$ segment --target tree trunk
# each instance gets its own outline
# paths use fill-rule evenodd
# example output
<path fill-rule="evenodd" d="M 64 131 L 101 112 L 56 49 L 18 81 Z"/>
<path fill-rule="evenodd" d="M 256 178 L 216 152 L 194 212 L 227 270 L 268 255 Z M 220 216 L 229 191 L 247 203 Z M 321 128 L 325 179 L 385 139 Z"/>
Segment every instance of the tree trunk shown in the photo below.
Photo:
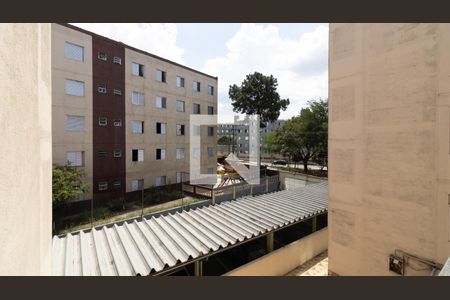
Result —
<path fill-rule="evenodd" d="M 307 161 L 303 161 L 304 170 L 307 174 L 308 170 L 308 162 Z"/>

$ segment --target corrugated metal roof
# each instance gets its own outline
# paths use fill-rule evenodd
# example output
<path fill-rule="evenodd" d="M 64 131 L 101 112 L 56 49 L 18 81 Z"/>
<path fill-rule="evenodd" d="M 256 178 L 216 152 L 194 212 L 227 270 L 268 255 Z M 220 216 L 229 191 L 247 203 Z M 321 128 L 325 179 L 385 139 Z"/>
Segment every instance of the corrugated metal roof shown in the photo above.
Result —
<path fill-rule="evenodd" d="M 53 238 L 52 266 L 54 275 L 147 275 L 161 271 L 214 252 L 218 250 L 258 236 L 310 217 L 327 211 L 328 201 L 327 182 L 312 184 L 300 189 L 275 192 L 252 197 L 244 197 L 237 200 L 167 215 L 103 226 L 92 229 L 75 232 Z"/>

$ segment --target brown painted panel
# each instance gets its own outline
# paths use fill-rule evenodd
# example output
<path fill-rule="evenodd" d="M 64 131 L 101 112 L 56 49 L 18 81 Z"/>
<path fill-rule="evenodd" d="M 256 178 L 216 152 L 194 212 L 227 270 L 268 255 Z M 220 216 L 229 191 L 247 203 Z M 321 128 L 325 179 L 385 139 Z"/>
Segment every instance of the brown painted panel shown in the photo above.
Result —
<path fill-rule="evenodd" d="M 125 146 L 125 48 L 118 43 L 94 35 L 92 38 L 93 72 L 93 186 L 93 195 L 94 199 L 103 199 L 107 198 L 112 199 L 124 196 L 126 183 L 125 180 L 125 161 L 126 157 Z M 98 182 L 108 182 L 108 189 L 104 191 L 98 191 Z M 104 126 L 99 125 L 99 118 L 107 118 L 107 124 Z M 106 60 L 101 60 L 98 56 L 99 52 L 106 53 L 107 57 Z M 122 157 L 114 157 L 114 150 L 122 150 Z M 101 93 L 97 90 L 99 86 L 106 87 L 106 93 Z M 114 89 L 121 89 L 122 95 L 114 95 Z M 119 57 L 121 60 L 121 64 L 114 63 L 114 57 Z M 114 126 L 114 120 L 121 120 L 121 126 Z M 106 157 L 99 157 L 99 151 L 106 151 Z M 116 188 L 113 183 L 120 180 L 121 186 Z"/>

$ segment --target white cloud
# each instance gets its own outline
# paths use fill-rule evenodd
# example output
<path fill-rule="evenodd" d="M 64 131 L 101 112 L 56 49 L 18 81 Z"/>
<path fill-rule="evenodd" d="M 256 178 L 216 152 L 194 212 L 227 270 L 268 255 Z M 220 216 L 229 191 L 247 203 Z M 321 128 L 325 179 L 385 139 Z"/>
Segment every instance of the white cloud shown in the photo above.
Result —
<path fill-rule="evenodd" d="M 74 23 L 74 25 L 107 37 L 124 43 L 137 48 L 179 63 L 184 63 L 182 57 L 185 51 L 176 44 L 177 40 L 177 28 L 176 24 L 142 23 Z"/>
<path fill-rule="evenodd" d="M 219 74 L 219 118 L 221 122 L 232 122 L 234 113 L 232 111 L 231 102 L 228 96 L 228 89 L 231 84 L 240 84 L 246 75 L 257 71 L 267 75 L 271 74 L 278 79 L 278 92 L 282 98 L 289 98 L 291 103 L 286 111 L 281 113 L 280 118 L 288 118 L 299 113 L 301 107 L 305 106 L 307 100 L 319 97 L 326 98 L 328 93 L 328 28 L 325 24 L 318 26 L 314 31 L 302 34 L 296 39 L 288 39 L 281 37 L 278 28 L 272 25 L 242 24 L 240 29 L 226 44 L 228 51 L 226 55 L 208 60 L 205 64 L 203 71 L 210 74 Z"/>

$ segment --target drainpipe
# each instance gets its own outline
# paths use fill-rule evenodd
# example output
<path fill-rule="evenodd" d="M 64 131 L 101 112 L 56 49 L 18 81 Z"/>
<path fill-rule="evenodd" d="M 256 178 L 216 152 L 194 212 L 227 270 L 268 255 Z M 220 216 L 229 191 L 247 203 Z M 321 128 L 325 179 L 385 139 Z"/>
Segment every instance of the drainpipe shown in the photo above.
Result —
<path fill-rule="evenodd" d="M 202 261 L 200 260 L 196 260 L 194 264 L 195 264 L 195 276 L 199 277 L 203 276 L 203 270 Z"/>

